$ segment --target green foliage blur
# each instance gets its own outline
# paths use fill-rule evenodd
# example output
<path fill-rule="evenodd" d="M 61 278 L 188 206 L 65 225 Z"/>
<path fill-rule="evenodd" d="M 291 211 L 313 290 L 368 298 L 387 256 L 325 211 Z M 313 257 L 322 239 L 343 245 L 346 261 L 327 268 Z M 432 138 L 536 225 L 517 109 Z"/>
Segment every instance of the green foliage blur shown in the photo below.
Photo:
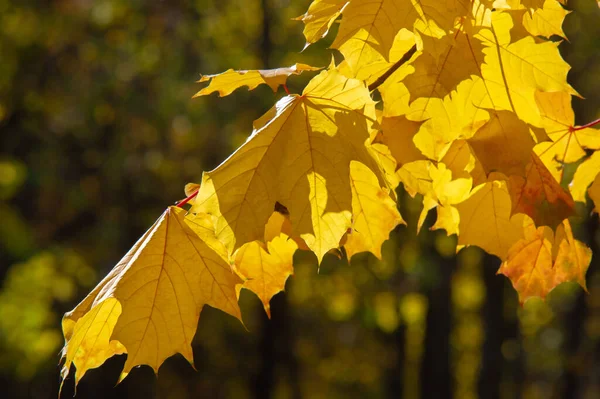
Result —
<path fill-rule="evenodd" d="M 291 19 L 304 13 L 311 1 L 267 0 L 0 0 L 0 391 L 2 398 L 50 398 L 58 395 L 62 313 L 72 309 L 109 270 L 167 206 L 184 197 L 184 184 L 199 181 L 203 170 L 213 169 L 247 138 L 252 122 L 284 94 L 262 87 L 252 92 L 241 90 L 228 97 L 190 99 L 200 87 L 194 83 L 202 73 L 217 73 L 225 70 L 289 66 L 296 62 L 325 67 L 331 60 L 331 37 L 303 51 L 302 23 Z M 244 398 L 446 398 L 503 398 L 600 397 L 600 276 L 595 256 L 588 274 L 589 296 L 574 285 L 565 284 L 551 294 L 548 303 L 529 301 L 522 309 L 508 280 L 495 274 L 499 261 L 472 247 L 455 255 L 456 239 L 441 232 L 415 231 L 420 201 L 402 194 L 401 209 L 409 227 L 399 227 L 385 244 L 383 262 L 366 253 L 355 256 L 351 262 L 328 255 L 318 274 L 315 257 L 307 253 L 297 253 L 294 273 L 284 293 L 275 297 L 269 322 L 256 298 L 244 291 L 240 299 L 247 331 L 235 319 L 208 307 L 203 311 L 194 343 L 195 371 L 179 355 L 166 361 L 156 379 L 148 367 L 137 368 L 123 383 L 114 388 L 123 355 L 88 373 L 77 389 L 77 397 Z M 570 41 L 560 44 L 564 57 L 573 67 L 568 79 L 586 100 L 574 100 L 578 124 L 600 118 L 600 10 L 594 0 L 570 0 L 566 28 Z M 597 216 L 579 224 L 577 235 L 598 254 L 600 239 Z M 309 76 L 291 77 L 289 90 L 299 93 Z M 73 380 L 66 381 L 62 398 L 74 394 Z"/>

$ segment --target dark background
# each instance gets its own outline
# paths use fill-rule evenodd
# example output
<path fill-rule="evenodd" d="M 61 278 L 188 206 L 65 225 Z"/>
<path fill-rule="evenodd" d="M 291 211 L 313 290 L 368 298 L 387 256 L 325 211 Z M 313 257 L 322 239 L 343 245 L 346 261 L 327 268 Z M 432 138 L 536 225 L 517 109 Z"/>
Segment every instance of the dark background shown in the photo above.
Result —
<path fill-rule="evenodd" d="M 253 121 L 283 95 L 262 87 L 250 93 L 243 89 L 224 99 L 213 96 L 192 100 L 200 73 L 218 73 L 229 68 L 242 69 L 288 66 L 298 61 L 322 67 L 329 64 L 331 36 L 303 52 L 302 23 L 290 20 L 306 11 L 309 0 L 176 0 L 166 1 L 118 0 L 0 0 L 0 369 L 0 395 L 4 398 L 56 398 L 59 385 L 59 352 L 63 343 L 60 320 L 112 267 L 167 206 L 184 197 L 183 185 L 199 181 L 203 170 L 211 170 L 247 138 Z M 401 210 L 410 227 L 399 227 L 384 246 L 384 261 L 365 254 L 354 257 L 351 263 L 328 255 L 318 274 L 314 256 L 297 253 L 294 276 L 288 283 L 286 293 L 275 296 L 269 322 L 258 300 L 246 291 L 240 299 L 247 331 L 233 318 L 206 306 L 194 342 L 195 372 L 180 355 L 165 361 L 156 379 L 149 367 L 136 368 L 124 382 L 114 388 L 124 357 L 117 357 L 87 374 L 78 387 L 77 397 L 252 398 L 596 398 L 600 397 L 600 275 L 595 255 L 588 274 L 589 296 L 574 284 L 564 284 L 551 294 L 547 303 L 532 299 L 522 309 L 507 278 L 495 275 L 500 261 L 473 247 L 454 255 L 455 238 L 426 230 L 414 234 L 420 203 L 401 193 Z M 570 41 L 560 44 L 564 57 L 572 66 L 569 81 L 586 99 L 573 101 L 579 125 L 600 117 L 600 11 L 595 0 L 569 1 L 572 12 L 564 25 Z M 599 253 L 598 216 L 581 220 L 575 234 Z M 299 93 L 309 76 L 290 78 L 290 91 Z M 73 378 L 66 380 L 63 398 L 73 396 Z M 581 215 L 589 216 L 590 204 L 579 209 Z"/>

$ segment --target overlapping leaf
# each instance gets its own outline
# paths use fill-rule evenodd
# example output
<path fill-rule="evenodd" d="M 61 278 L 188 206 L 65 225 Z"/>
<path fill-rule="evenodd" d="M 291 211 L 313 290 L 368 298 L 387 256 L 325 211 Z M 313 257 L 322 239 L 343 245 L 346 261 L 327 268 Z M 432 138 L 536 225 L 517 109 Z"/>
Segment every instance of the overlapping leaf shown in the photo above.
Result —
<path fill-rule="evenodd" d="M 216 232 L 231 252 L 245 243 L 259 239 L 276 203 L 282 204 L 289 210 L 293 233 L 301 237 L 320 259 L 331 249 L 336 248 L 342 236 L 351 225 L 352 213 L 350 175 L 350 161 L 355 160 L 367 165 L 378 176 L 381 186 L 385 184 L 378 164 L 365 145 L 371 133 L 375 119 L 374 104 L 364 83 L 344 77 L 334 68 L 315 77 L 306 88 L 302 96 L 288 96 L 279 101 L 276 107 L 255 123 L 255 129 L 246 143 L 218 168 L 204 175 L 203 183 L 192 211 L 209 213 L 217 217 Z"/>

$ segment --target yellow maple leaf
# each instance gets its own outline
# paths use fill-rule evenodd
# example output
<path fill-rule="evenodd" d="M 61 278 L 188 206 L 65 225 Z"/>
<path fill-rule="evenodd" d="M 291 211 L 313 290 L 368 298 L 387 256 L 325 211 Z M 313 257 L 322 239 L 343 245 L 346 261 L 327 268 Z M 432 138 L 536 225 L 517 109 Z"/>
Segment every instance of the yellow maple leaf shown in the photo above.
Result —
<path fill-rule="evenodd" d="M 350 168 L 350 180 L 352 191 L 352 211 L 353 217 L 351 230 L 344 245 L 349 260 L 356 253 L 368 251 L 374 254 L 377 258 L 381 259 L 381 247 L 384 241 L 388 239 L 390 231 L 401 223 L 405 224 L 387 187 L 382 188 L 376 175 L 365 165 L 356 161 L 351 161 Z"/>
<path fill-rule="evenodd" d="M 469 15 L 471 0 L 419 0 L 417 3 L 424 18 L 425 22 L 434 22 L 436 26 L 444 32 L 448 32 L 454 28 L 457 20 L 461 20 Z"/>
<path fill-rule="evenodd" d="M 577 161 L 586 155 L 585 149 L 600 149 L 600 135 L 598 130 L 590 128 L 578 129 L 574 126 L 574 114 L 571 104 L 571 94 L 564 92 L 551 92 L 547 93 L 538 91 L 534 95 L 542 117 L 542 126 L 546 131 L 552 142 L 545 145 L 543 150 L 537 153 L 544 161 L 554 159 L 562 163 L 572 163 Z"/>
<path fill-rule="evenodd" d="M 349 2 L 348 0 L 314 0 L 310 5 L 306 13 L 301 16 L 296 18 L 296 20 L 301 20 L 304 24 L 304 28 L 303 33 L 306 40 L 306 44 L 305 48 L 311 44 L 316 42 L 326 36 L 329 30 L 336 19 L 342 12 L 344 8 Z"/>
<path fill-rule="evenodd" d="M 240 87 L 247 86 L 250 91 L 262 84 L 267 84 L 275 93 L 280 85 L 285 85 L 288 77 L 293 74 L 298 75 L 305 71 L 316 71 L 323 68 L 313 67 L 305 64 L 297 63 L 293 66 L 264 70 L 236 70 L 230 69 L 220 74 L 208 75 L 203 75 L 198 83 L 210 82 L 208 86 L 202 89 L 193 96 L 196 97 L 208 95 L 214 92 L 218 92 L 220 97 L 227 96 Z"/>
<path fill-rule="evenodd" d="M 465 80 L 459 84 L 456 90 L 447 95 L 443 99 L 435 98 L 419 98 L 412 103 L 406 115 L 407 119 L 423 123 L 413 140 L 417 148 L 427 157 L 434 160 L 440 160 L 448 150 L 452 142 L 458 139 L 471 137 L 489 120 L 489 112 L 482 108 L 480 104 L 486 96 L 485 88 L 482 80 L 475 76 L 471 79 Z"/>
<path fill-rule="evenodd" d="M 497 256 L 501 259 L 505 259 L 509 248 L 517 241 L 523 237 L 524 215 L 515 215 L 511 217 L 511 198 L 505 181 L 506 177 L 497 173 L 492 173 L 489 177 L 489 181 L 473 189 L 468 199 L 456 205 L 460 215 L 459 233 L 458 240 L 459 249 L 466 246 L 475 245 L 489 253 Z"/>
<path fill-rule="evenodd" d="M 432 165 L 429 166 L 429 173 L 431 180 L 431 190 L 422 194 L 424 195 L 423 204 L 424 206 L 419 218 L 417 226 L 417 232 L 419 232 L 424 222 L 429 210 L 438 207 L 438 218 L 432 229 L 445 229 L 448 235 L 454 234 L 458 234 L 458 216 L 456 211 L 452 210 L 454 205 L 463 201 L 468 197 L 472 186 L 472 180 L 470 176 L 453 179 L 451 170 L 447 168 L 445 164 L 440 163 L 436 166 Z"/>
<path fill-rule="evenodd" d="M 509 278 L 519 295 L 519 301 L 523 304 L 528 298 L 537 297 L 544 299 L 551 290 L 561 283 L 569 281 L 574 281 L 578 283 L 585 289 L 585 275 L 591 259 L 591 250 L 578 240 L 574 239 L 569 222 L 565 220 L 559 227 L 555 235 L 549 227 L 540 227 L 531 234 L 515 243 L 510 249 L 506 260 L 501 266 L 497 273 L 503 274 Z"/>
<path fill-rule="evenodd" d="M 238 272 L 246 278 L 240 288 L 245 288 L 253 292 L 259 297 L 268 316 L 270 319 L 270 301 L 273 296 L 284 290 L 286 282 L 289 276 L 293 274 L 293 256 L 298 246 L 295 241 L 290 238 L 285 234 L 281 234 L 273 238 L 265 244 L 259 241 L 255 241 L 245 244 L 236 252 L 234 264 Z"/>
<path fill-rule="evenodd" d="M 120 353 L 128 353 L 121 380 L 137 365 L 150 365 L 156 373 L 165 358 L 179 352 L 192 364 L 193 360 L 191 344 L 202 307 L 209 305 L 241 319 L 235 287 L 243 281 L 234 274 L 222 255 L 209 246 L 196 232 L 200 229 L 209 230 L 211 226 L 202 225 L 211 219 L 189 218 L 181 208 L 169 207 L 157 221 L 110 273 L 72 312 L 66 314 L 63 323 L 66 341 L 63 351 L 65 362 L 62 376 L 67 377 L 70 364 L 75 364 L 77 382 L 88 369 L 99 366 L 110 356 Z M 214 240 L 211 245 L 219 245 Z"/>
<path fill-rule="evenodd" d="M 452 175 L 455 179 L 460 178 L 466 178 L 471 177 L 473 182 L 473 187 L 475 187 L 486 182 L 487 178 L 486 174 L 481 163 L 474 155 L 471 148 L 466 140 L 455 140 L 441 160 L 452 173 Z"/>
<path fill-rule="evenodd" d="M 364 60 L 359 69 L 354 69 L 349 62 L 345 60 L 340 63 L 338 67 L 339 71 L 345 76 L 365 81 L 366 85 L 371 85 L 392 68 L 399 61 L 404 57 L 415 44 L 415 37 L 414 33 L 402 27 L 398 32 L 395 37 L 391 48 L 389 52 L 389 58 L 379 57 L 375 57 L 370 60 Z"/>
<path fill-rule="evenodd" d="M 397 172 L 399 179 L 403 184 L 405 189 L 410 196 L 414 198 L 418 194 L 425 195 L 433 190 L 433 181 L 430 175 L 429 169 L 431 168 L 433 164 L 430 160 L 418 160 L 416 161 L 410 162 L 403 165 L 399 168 Z"/>
<path fill-rule="evenodd" d="M 485 61 L 481 68 L 481 72 L 486 84 L 487 100 L 482 106 L 492 109 L 512 111 L 524 122 L 537 126 L 541 126 L 541 116 L 535 102 L 535 92 L 539 90 L 548 92 L 562 91 L 575 95 L 579 95 L 567 82 L 566 77 L 570 67 L 562 58 L 558 49 L 558 43 L 547 41 L 537 43 L 533 37 L 528 36 L 515 42 L 511 41 L 510 32 L 514 22 L 508 12 L 497 12 L 493 15 L 491 27 L 480 30 L 477 36 L 484 45 Z"/>
<path fill-rule="evenodd" d="M 415 22 L 419 16 L 412 2 L 408 1 L 386 0 L 352 0 L 344 10 L 342 19 L 338 33 L 331 47 L 337 49 L 342 53 L 350 68 L 355 73 L 363 67 L 383 60 L 389 61 L 390 51 L 397 33 L 403 28 L 412 30 Z"/>
<path fill-rule="evenodd" d="M 383 117 L 381 125 L 382 132 L 381 136 L 381 140 L 389 149 L 391 154 L 396 161 L 399 168 L 404 164 L 418 160 L 425 159 L 425 157 L 414 144 L 413 138 L 418 131 L 422 123 L 408 120 L 405 116 L 396 116 L 394 117 Z"/>
<path fill-rule="evenodd" d="M 458 32 L 459 34 L 450 33 L 438 38 L 422 35 L 423 47 L 422 52 L 410 66 L 414 72 L 403 79 L 412 100 L 421 97 L 433 97 L 442 98 L 452 92 L 463 81 L 480 74 L 480 68 L 483 61 L 483 46 L 480 41 L 475 38 L 468 39 L 466 34 Z"/>
<path fill-rule="evenodd" d="M 597 175 L 592 184 L 589 188 L 588 190 L 588 194 L 590 198 L 593 202 L 594 203 L 594 207 L 593 211 L 597 213 L 600 213 L 600 175 Z"/>
<path fill-rule="evenodd" d="M 494 171 L 502 173 L 508 176 L 525 174 L 525 168 L 529 161 L 531 152 L 535 144 L 528 126 L 513 113 L 506 111 L 492 112 L 490 120 L 476 132 L 474 136 L 467 140 L 484 169 L 488 174 Z"/>
<path fill-rule="evenodd" d="M 523 26 L 534 36 L 542 36 L 549 37 L 556 35 L 565 38 L 567 38 L 562 28 L 563 22 L 565 18 L 570 12 L 561 6 L 559 2 L 555 0 L 545 0 L 543 3 L 543 8 L 539 8 L 534 11 L 533 14 L 527 12 L 523 17 Z"/>
<path fill-rule="evenodd" d="M 583 161 L 578 167 L 575 173 L 572 181 L 569 185 L 569 189 L 572 196 L 575 201 L 586 202 L 585 196 L 587 189 L 594 180 L 600 171 L 600 151 L 595 151 L 592 155 Z"/>
<path fill-rule="evenodd" d="M 204 174 L 202 187 L 191 211 L 211 214 L 217 216 L 216 233 L 231 253 L 244 243 L 261 239 L 264 226 L 273 211 L 275 203 L 280 203 L 289 210 L 293 234 L 302 238 L 320 260 L 331 248 L 337 248 L 341 238 L 351 225 L 351 191 L 349 171 L 351 159 L 362 162 L 377 174 L 381 184 L 386 184 L 376 159 L 365 145 L 371 135 L 376 119 L 373 100 L 363 82 L 345 77 L 332 68 L 315 77 L 305 89 L 302 96 L 286 96 L 273 109 L 255 123 L 255 129 L 247 142 L 214 171 Z"/>

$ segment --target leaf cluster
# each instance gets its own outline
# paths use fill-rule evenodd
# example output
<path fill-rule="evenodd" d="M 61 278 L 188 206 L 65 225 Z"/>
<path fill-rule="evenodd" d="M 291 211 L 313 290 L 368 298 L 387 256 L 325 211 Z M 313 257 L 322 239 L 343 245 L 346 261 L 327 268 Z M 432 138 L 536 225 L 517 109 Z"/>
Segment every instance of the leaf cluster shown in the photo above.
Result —
<path fill-rule="evenodd" d="M 75 364 L 77 380 L 115 354 L 128 353 L 121 379 L 136 365 L 148 364 L 156 371 L 166 358 L 178 352 L 193 363 L 191 343 L 202 307 L 208 304 L 242 320 L 237 302 L 242 287 L 257 294 L 269 314 L 269 300 L 282 289 L 293 270 L 293 254 L 298 248 L 313 251 L 320 262 L 328 252 L 352 254 L 368 251 L 381 258 L 381 245 L 395 227 L 404 222 L 398 210 L 395 190 L 401 183 L 411 196 L 421 195 L 424 207 L 416 229 L 420 230 L 428 212 L 435 208 L 438 217 L 433 227 L 458 236 L 458 250 L 474 244 L 504 261 L 498 272 L 510 278 L 522 302 L 533 296 L 544 298 L 552 288 L 565 281 L 575 281 L 585 289 L 585 276 L 592 252 L 574 237 L 569 218 L 575 215 L 575 201 L 584 201 L 588 185 L 591 199 L 600 201 L 600 157 L 593 151 L 600 148 L 597 131 L 589 127 L 575 127 L 570 98 L 579 94 L 566 81 L 569 66 L 557 51 L 566 12 L 560 0 L 421 0 L 315 0 L 302 17 L 307 46 L 325 37 L 336 20 L 342 18 L 332 47 L 343 55 L 341 63 L 334 62 L 311 79 L 301 94 L 284 95 L 267 113 L 255 121 L 247 141 L 216 169 L 203 174 L 201 184 L 186 186 L 190 210 L 171 206 L 101 283 L 62 321 L 65 338 L 63 378 Z M 232 71 L 202 77 L 199 82 L 210 82 L 196 96 L 218 92 L 222 97 L 246 85 L 250 90 L 265 83 L 275 90 L 291 75 L 321 69 L 298 63 L 290 67 L 271 70 Z M 580 163 L 571 181 L 564 175 L 565 165 Z M 381 97 L 379 104 L 373 98 L 376 90 Z"/>

